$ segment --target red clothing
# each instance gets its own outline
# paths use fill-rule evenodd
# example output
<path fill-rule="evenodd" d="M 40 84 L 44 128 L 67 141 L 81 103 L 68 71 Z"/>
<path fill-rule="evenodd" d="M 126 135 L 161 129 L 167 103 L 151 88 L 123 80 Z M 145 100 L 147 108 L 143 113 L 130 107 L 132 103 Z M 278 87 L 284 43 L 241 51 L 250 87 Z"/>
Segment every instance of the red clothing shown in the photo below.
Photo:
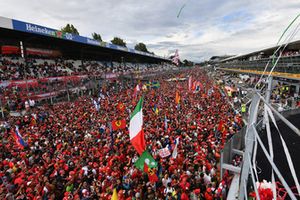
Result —
<path fill-rule="evenodd" d="M 189 200 L 189 198 L 187 194 L 186 193 L 182 193 L 181 196 L 181 200 Z"/>
<path fill-rule="evenodd" d="M 213 200 L 213 195 L 208 193 L 209 192 L 205 192 L 205 199 L 208 200 Z"/>

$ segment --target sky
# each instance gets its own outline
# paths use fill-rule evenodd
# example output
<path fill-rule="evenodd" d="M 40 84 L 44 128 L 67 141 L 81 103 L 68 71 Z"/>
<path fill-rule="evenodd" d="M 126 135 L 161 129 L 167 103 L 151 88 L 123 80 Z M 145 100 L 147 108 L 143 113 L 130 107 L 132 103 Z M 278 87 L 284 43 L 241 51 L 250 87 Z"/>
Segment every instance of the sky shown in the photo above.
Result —
<path fill-rule="evenodd" d="M 37 0 L 12 0 L 8 1 L 0 0 L 0 16 L 16 19 L 52 28 L 59 29 L 69 23 L 73 24 L 78 30 L 80 35 L 90 37 L 93 32 L 99 33 L 104 41 L 109 41 L 116 36 L 120 37 L 126 41 L 128 47 L 133 48 L 136 43 L 141 42 L 145 43 L 150 51 L 161 56 L 170 56 L 178 49 L 181 60 L 186 59 L 197 62 L 209 59 L 211 56 L 224 55 L 234 55 L 248 53 L 275 45 L 282 32 L 296 15 L 300 13 L 300 0 L 64 0 L 53 0 L 49 1 Z M 185 4 L 178 18 L 179 9 Z M 300 39 L 299 33 L 293 40 Z"/>

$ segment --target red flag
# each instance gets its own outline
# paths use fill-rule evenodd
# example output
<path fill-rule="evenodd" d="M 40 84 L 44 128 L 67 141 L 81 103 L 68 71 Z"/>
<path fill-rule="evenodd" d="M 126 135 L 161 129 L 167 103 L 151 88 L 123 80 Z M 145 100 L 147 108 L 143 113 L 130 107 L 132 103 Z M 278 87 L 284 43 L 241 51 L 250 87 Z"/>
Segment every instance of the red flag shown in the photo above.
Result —
<path fill-rule="evenodd" d="M 119 111 L 124 112 L 125 108 L 125 105 L 122 103 L 118 103 L 117 107 Z"/>
<path fill-rule="evenodd" d="M 35 126 L 36 124 L 36 119 L 32 116 L 30 124 L 30 126 Z"/>
<path fill-rule="evenodd" d="M 224 125 L 224 123 L 222 119 L 219 123 L 217 130 L 221 132 L 222 132 Z"/>
<path fill-rule="evenodd" d="M 224 135 L 228 134 L 227 133 L 227 131 L 223 120 L 221 120 L 218 126 L 218 129 L 217 130 L 219 131 Z"/>
<path fill-rule="evenodd" d="M 191 91 L 192 89 L 192 76 L 190 76 L 188 80 L 188 90 Z"/>
<path fill-rule="evenodd" d="M 126 120 L 124 119 L 120 120 L 113 120 L 112 123 L 112 127 L 113 131 L 115 131 L 119 129 L 125 129 L 126 127 Z"/>
<path fill-rule="evenodd" d="M 155 172 L 155 168 L 149 168 L 147 164 L 145 162 L 144 164 L 144 172 L 146 172 L 148 174 L 149 180 L 151 183 L 154 183 L 158 181 L 158 178 Z"/>

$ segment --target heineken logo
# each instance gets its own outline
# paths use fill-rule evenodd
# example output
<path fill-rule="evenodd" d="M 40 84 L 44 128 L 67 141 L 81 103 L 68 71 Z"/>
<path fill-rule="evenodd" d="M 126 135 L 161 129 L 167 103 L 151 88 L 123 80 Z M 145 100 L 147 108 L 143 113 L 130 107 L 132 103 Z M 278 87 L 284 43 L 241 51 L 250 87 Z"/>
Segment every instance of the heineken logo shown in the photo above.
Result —
<path fill-rule="evenodd" d="M 44 27 L 32 24 L 26 23 L 26 30 L 30 32 L 38 33 L 39 34 L 48 35 L 53 37 L 62 38 L 70 40 L 73 40 L 74 36 L 70 33 L 64 33 L 60 31 Z"/>

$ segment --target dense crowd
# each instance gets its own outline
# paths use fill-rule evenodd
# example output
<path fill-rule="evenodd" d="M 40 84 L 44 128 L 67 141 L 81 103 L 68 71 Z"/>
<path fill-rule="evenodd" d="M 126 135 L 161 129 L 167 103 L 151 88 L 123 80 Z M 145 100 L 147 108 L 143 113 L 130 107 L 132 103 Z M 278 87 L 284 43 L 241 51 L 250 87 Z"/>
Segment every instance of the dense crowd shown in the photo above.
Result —
<path fill-rule="evenodd" d="M 126 63 L 96 61 L 76 60 L 45 58 L 40 57 L 23 59 L 19 55 L 11 56 L 0 56 L 0 96 L 2 105 L 5 111 L 14 111 L 24 108 L 24 102 L 29 99 L 34 99 L 36 100 L 43 99 L 36 96 L 37 95 L 45 96 L 50 100 L 49 93 L 54 97 L 70 94 L 75 94 L 82 90 L 86 91 L 93 87 L 95 87 L 99 79 L 116 77 L 122 74 L 129 74 L 133 72 L 146 73 L 157 73 L 157 70 L 164 71 L 176 68 L 175 65 L 167 63 L 151 63 Z M 14 84 L 14 81 L 22 81 L 23 83 Z M 44 78 L 51 78 L 49 80 Z"/>
<path fill-rule="evenodd" d="M 192 74 L 194 79 L 201 82 L 201 88 L 197 92 L 189 91 L 187 81 L 166 82 L 163 76 L 157 79 L 161 83 L 159 88 L 145 88 L 139 83 L 143 90 L 134 92 L 134 86 L 128 83 L 117 91 L 115 87 L 102 87 L 98 96 L 91 97 L 100 104 L 100 109 L 96 109 L 90 96 L 82 97 L 73 102 L 67 102 L 30 108 L 25 116 L 7 118 L 1 131 L 0 155 L 0 199 L 111 199 L 113 191 L 116 188 L 119 200 L 136 199 L 179 199 L 183 200 L 192 199 L 224 199 L 230 183 L 230 177 L 227 172 L 221 179 L 219 166 L 220 152 L 226 140 L 238 131 L 242 126 L 240 115 L 236 115 L 219 89 L 203 71 L 194 71 L 180 75 L 184 77 Z M 145 138 L 147 149 L 157 162 L 159 166 L 154 170 L 158 177 L 158 182 L 150 181 L 146 173 L 137 169 L 133 163 L 140 157 L 130 143 L 128 128 L 130 115 L 141 95 L 144 99 L 143 109 Z M 170 156 L 163 158 L 158 155 L 158 150 L 167 147 L 171 152 L 175 149 L 175 139 L 179 139 L 177 158 Z M 111 132 L 110 123 L 117 119 L 126 119 L 127 128 Z M 27 144 L 24 148 L 16 143 L 14 135 L 16 131 L 16 125 Z M 175 96 L 176 90 L 180 95 L 180 104 L 175 104 Z M 125 110 L 118 109 L 119 103 L 124 104 Z M 153 112 L 155 106 L 158 111 Z"/>
<path fill-rule="evenodd" d="M 44 100 L 50 100 L 49 94 L 56 98 L 63 96 L 66 97 L 63 99 L 67 100 L 67 95 L 73 98 L 77 96 L 81 95 L 81 93 L 85 93 L 92 88 L 96 88 L 100 78 L 98 79 L 93 78 L 89 77 L 84 78 L 75 80 L 57 80 L 49 82 L 39 82 L 35 85 L 28 84 L 28 87 L 26 87 L 26 82 L 21 86 L 0 87 L 0 95 L 2 105 L 7 112 L 12 111 L 19 111 L 25 108 L 25 102 L 31 100 L 41 101 Z"/>
<path fill-rule="evenodd" d="M 0 80 L 13 80 L 34 79 L 48 77 L 54 77 L 76 75 L 102 75 L 106 73 L 128 73 L 137 71 L 144 72 L 149 72 L 158 70 L 170 70 L 176 66 L 168 63 L 158 63 L 160 64 L 152 63 L 139 63 L 123 62 L 95 61 L 73 60 L 59 58 L 55 59 L 35 58 L 29 58 L 25 59 L 18 56 L 0 56 Z"/>

